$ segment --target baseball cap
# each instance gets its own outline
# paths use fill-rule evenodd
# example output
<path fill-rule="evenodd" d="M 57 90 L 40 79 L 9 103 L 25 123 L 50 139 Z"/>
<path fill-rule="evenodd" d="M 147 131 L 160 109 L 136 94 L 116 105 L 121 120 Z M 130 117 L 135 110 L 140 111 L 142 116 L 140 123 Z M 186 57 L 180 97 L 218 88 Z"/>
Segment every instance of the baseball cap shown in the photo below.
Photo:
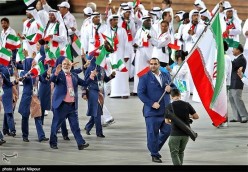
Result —
<path fill-rule="evenodd" d="M 63 7 L 70 8 L 70 4 L 67 2 L 63 2 L 60 4 L 56 6 L 61 7 Z"/>

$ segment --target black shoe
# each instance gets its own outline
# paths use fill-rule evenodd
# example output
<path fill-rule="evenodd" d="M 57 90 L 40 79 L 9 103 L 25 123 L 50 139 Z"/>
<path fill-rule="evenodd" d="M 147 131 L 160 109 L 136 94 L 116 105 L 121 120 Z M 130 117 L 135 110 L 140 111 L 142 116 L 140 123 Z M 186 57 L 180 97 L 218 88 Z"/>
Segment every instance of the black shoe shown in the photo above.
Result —
<path fill-rule="evenodd" d="M 158 157 L 152 156 L 152 161 L 158 163 L 162 163 L 162 160 Z"/>
<path fill-rule="evenodd" d="M 128 96 L 122 96 L 122 99 L 128 99 L 130 97 Z"/>
<path fill-rule="evenodd" d="M 91 135 L 91 133 L 87 130 L 86 129 L 86 134 L 89 135 Z"/>
<path fill-rule="evenodd" d="M 237 120 L 233 119 L 228 122 L 240 122 Z"/>
<path fill-rule="evenodd" d="M 137 96 L 137 93 L 131 92 L 130 95 L 133 96 Z"/>
<path fill-rule="evenodd" d="M 25 142 L 29 142 L 29 139 L 27 138 L 23 138 L 24 143 Z"/>
<path fill-rule="evenodd" d="M 248 121 L 248 120 L 242 120 L 241 123 L 247 123 Z"/>
<path fill-rule="evenodd" d="M 45 137 L 40 140 L 38 141 L 40 142 L 44 141 L 48 141 L 50 139 Z"/>
<path fill-rule="evenodd" d="M 1 145 L 5 143 L 6 143 L 6 141 L 2 139 L 0 139 L 0 145 Z"/>
<path fill-rule="evenodd" d="M 105 135 L 102 134 L 98 134 L 97 137 L 105 138 Z"/>
<path fill-rule="evenodd" d="M 69 141 L 71 139 L 67 136 L 63 137 L 63 139 Z"/>
<path fill-rule="evenodd" d="M 10 134 L 8 130 L 3 130 L 3 135 L 9 135 Z"/>
<path fill-rule="evenodd" d="M 13 132 L 11 132 L 7 135 L 14 137 L 17 135 Z"/>
<path fill-rule="evenodd" d="M 50 148 L 54 149 L 58 149 L 57 145 L 50 145 Z"/>
<path fill-rule="evenodd" d="M 80 145 L 78 147 L 79 150 L 83 150 L 83 149 L 88 147 L 90 145 L 87 143 Z"/>

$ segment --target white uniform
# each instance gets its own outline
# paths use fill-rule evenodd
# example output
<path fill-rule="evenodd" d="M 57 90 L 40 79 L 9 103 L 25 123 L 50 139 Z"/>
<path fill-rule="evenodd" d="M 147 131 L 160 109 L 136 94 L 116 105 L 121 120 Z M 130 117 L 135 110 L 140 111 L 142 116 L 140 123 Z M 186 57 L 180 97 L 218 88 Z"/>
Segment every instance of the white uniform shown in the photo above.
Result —
<path fill-rule="evenodd" d="M 43 28 L 45 28 L 48 22 L 49 18 L 48 12 L 47 12 L 43 9 L 41 10 L 39 10 L 38 13 L 41 23 L 43 26 Z"/>
<path fill-rule="evenodd" d="M 8 35 L 11 35 L 9 34 L 16 36 L 16 34 L 15 30 L 10 27 L 4 32 L 4 30 L 2 30 L 0 40 L 0 47 L 5 47 L 6 42 Z"/>
<path fill-rule="evenodd" d="M 96 43 L 95 37 L 95 33 L 97 28 L 98 28 L 98 32 L 100 39 L 100 45 L 104 44 L 103 43 L 103 39 L 101 35 L 102 32 L 103 34 L 106 29 L 106 25 L 105 24 L 101 24 L 99 28 L 97 27 L 99 26 L 97 26 L 92 23 L 90 23 L 84 30 L 84 34 L 81 35 L 81 41 L 82 47 L 84 50 L 84 52 L 88 52 L 89 53 L 97 48 L 96 46 L 95 48 L 95 41 Z"/>
<path fill-rule="evenodd" d="M 55 23 L 49 23 L 45 29 L 44 31 L 44 35 L 43 37 L 45 38 L 49 36 L 49 35 L 53 35 L 53 37 L 51 41 L 53 41 L 58 42 L 60 50 L 61 49 L 63 49 L 67 43 L 67 33 L 65 27 L 63 26 L 64 25 L 57 22 L 53 22 Z M 56 28 L 59 27 L 59 31 L 57 33 Z M 54 53 L 56 52 L 53 52 L 57 50 L 50 50 Z"/>
<path fill-rule="evenodd" d="M 134 56 L 133 44 L 136 31 L 135 24 L 133 20 L 130 20 L 126 22 L 128 26 L 127 26 L 130 30 L 130 31 L 128 34 L 126 28 L 122 28 L 126 30 L 126 34 L 128 38 L 127 46 L 127 50 L 126 50 L 128 54 L 129 60 L 126 62 L 129 75 L 130 78 L 134 77 L 134 66 L 132 66 L 132 63 Z M 119 18 L 118 25 L 119 27 L 123 27 L 124 20 L 123 18 Z"/>
<path fill-rule="evenodd" d="M 130 96 L 129 83 L 129 76 L 128 72 L 121 72 L 117 70 L 116 73 L 116 74 L 115 78 L 111 80 L 111 92 L 110 97 L 129 96 Z M 117 50 L 109 55 L 109 59 L 112 65 L 117 65 L 118 60 L 122 60 L 123 63 L 126 67 L 126 63 L 124 62 L 124 58 L 128 58 L 127 44 L 128 40 L 126 32 L 126 30 L 122 28 L 118 27 L 117 32 L 118 43 L 117 46 Z M 103 34 L 106 35 L 106 36 L 113 39 L 115 34 L 115 33 L 114 29 L 113 31 L 109 25 Z M 117 69 L 114 69 L 112 70 L 116 70 Z"/>
<path fill-rule="evenodd" d="M 244 51 L 243 54 L 245 57 L 248 63 L 248 35 L 244 34 L 248 31 L 248 20 L 247 18 L 244 24 L 242 32 L 243 30 L 243 34 L 246 40 L 244 47 Z M 245 75 L 248 76 L 248 69 L 245 70 Z"/>
<path fill-rule="evenodd" d="M 153 50 L 154 46 L 152 46 L 158 43 L 154 40 L 157 38 L 157 34 L 155 30 L 152 28 L 149 30 L 143 28 L 139 28 L 141 29 L 137 30 L 134 42 L 138 45 L 138 48 L 136 53 L 135 62 L 135 67 L 134 84 L 133 93 L 137 93 L 137 90 L 139 79 L 137 75 L 142 70 L 149 65 L 148 62 L 152 57 Z M 148 41 L 148 39 L 147 36 L 148 32 L 151 37 Z M 144 46 L 144 42 L 148 42 L 148 46 Z"/>
<path fill-rule="evenodd" d="M 154 57 L 158 58 L 160 62 L 169 63 L 169 56 L 168 47 L 167 45 L 171 42 L 171 38 L 169 33 L 168 32 L 158 35 L 157 36 L 157 44 L 155 45 L 154 46 L 152 54 L 152 57 Z M 163 52 L 162 48 L 165 48 L 165 52 Z"/>
<path fill-rule="evenodd" d="M 37 33 L 38 32 L 38 28 L 36 20 L 35 21 L 33 17 L 32 19 L 27 19 L 23 24 L 23 30 L 22 34 L 26 36 L 30 36 Z M 31 45 L 27 39 L 26 39 L 24 40 L 23 41 L 23 49 L 26 49 L 28 51 L 28 55 L 31 57 L 33 53 L 33 52 L 37 52 L 36 45 L 31 43 Z"/>

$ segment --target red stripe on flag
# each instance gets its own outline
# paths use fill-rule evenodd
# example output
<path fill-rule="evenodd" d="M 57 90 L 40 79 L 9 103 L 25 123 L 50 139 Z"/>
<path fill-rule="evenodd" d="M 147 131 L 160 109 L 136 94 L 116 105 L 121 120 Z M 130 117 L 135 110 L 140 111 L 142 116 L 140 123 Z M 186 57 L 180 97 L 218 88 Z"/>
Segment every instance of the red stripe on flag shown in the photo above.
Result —
<path fill-rule="evenodd" d="M 180 50 L 180 46 L 176 45 L 178 44 L 172 44 L 170 43 L 169 42 L 168 47 L 172 48 L 170 49 Z"/>
<path fill-rule="evenodd" d="M 210 108 L 211 99 L 212 99 L 214 92 L 210 79 L 206 74 L 204 70 L 204 66 L 201 55 L 198 49 L 196 49 L 192 54 L 188 60 L 187 62 L 190 69 L 191 74 L 196 88 L 198 92 L 200 98 L 204 107 L 212 120 L 214 125 L 217 126 L 218 126 L 227 120 L 226 119 L 226 118 L 217 113 L 211 109 Z"/>
<path fill-rule="evenodd" d="M 4 59 L 0 57 L 0 64 L 5 65 L 3 66 L 8 66 L 9 65 L 9 61 Z"/>
<path fill-rule="evenodd" d="M 18 46 L 14 45 L 11 45 L 13 44 L 6 43 L 5 46 L 6 49 L 14 50 L 21 47 L 21 44 L 16 45 Z"/>
<path fill-rule="evenodd" d="M 137 75 L 139 78 L 144 75 L 150 71 L 150 67 L 148 66 L 146 67 L 138 73 L 137 74 Z"/>
<path fill-rule="evenodd" d="M 30 70 L 30 74 L 31 72 L 34 76 L 38 76 L 39 72 L 37 68 L 33 68 Z"/>

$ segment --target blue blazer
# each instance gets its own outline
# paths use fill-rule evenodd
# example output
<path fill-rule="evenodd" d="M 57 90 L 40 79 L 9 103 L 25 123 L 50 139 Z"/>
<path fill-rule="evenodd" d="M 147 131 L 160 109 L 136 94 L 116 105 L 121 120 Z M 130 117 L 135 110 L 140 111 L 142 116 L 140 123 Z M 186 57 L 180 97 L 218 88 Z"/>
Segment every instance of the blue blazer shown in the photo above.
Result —
<path fill-rule="evenodd" d="M 4 109 L 4 113 L 13 113 L 13 102 L 12 87 L 13 85 L 11 81 L 10 80 L 10 73 L 8 69 L 8 67 L 1 65 L 0 66 L 0 71 L 2 75 L 3 80 L 3 84 L 2 86 L 4 94 L 2 96 L 2 101 Z"/>
<path fill-rule="evenodd" d="M 171 82 L 171 78 L 169 74 L 167 73 L 161 72 L 162 78 L 162 88 L 158 81 L 154 75 L 150 70 L 149 72 L 140 78 L 139 81 L 137 93 L 140 100 L 144 103 L 143 112 L 144 117 L 157 116 L 164 116 L 165 111 L 165 107 L 170 103 L 170 98 L 169 93 L 166 93 L 164 97 L 160 102 L 160 107 L 161 108 L 157 109 L 152 108 L 153 103 L 158 101 L 160 97 L 161 97 L 165 90 L 166 85 L 167 85 Z M 171 86 L 172 88 L 176 86 L 172 83 L 170 86 Z"/>
<path fill-rule="evenodd" d="M 67 91 L 67 84 L 65 74 L 63 71 L 59 71 L 61 72 L 56 77 L 54 73 L 51 77 L 51 82 L 54 82 L 55 86 L 54 88 L 54 92 L 52 100 L 52 107 L 55 109 L 59 108 L 59 107 L 63 101 L 66 95 Z M 86 87 L 91 80 L 91 79 L 85 81 L 80 78 L 79 77 L 76 73 L 71 73 L 73 86 L 75 95 L 75 110 L 78 109 L 78 85 L 84 86 Z"/>

